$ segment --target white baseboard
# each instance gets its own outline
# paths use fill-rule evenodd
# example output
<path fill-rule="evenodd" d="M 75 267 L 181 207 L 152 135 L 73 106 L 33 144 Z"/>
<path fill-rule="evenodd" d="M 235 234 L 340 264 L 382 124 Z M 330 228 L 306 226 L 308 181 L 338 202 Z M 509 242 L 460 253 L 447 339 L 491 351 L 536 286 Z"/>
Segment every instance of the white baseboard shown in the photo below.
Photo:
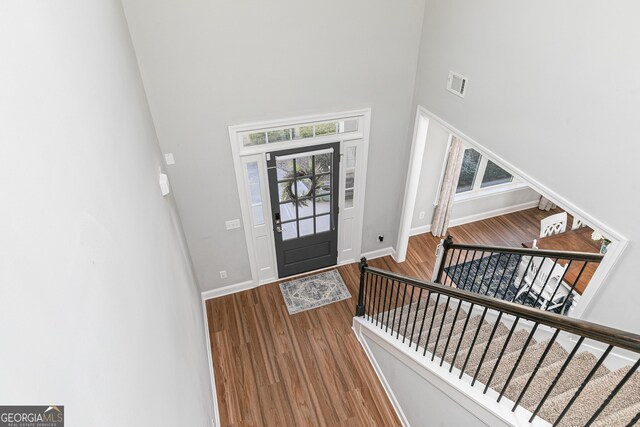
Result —
<path fill-rule="evenodd" d="M 538 206 L 538 200 L 533 201 L 484 212 L 477 214 L 459 218 L 451 219 L 449 223 L 449 227 L 452 227 L 474 222 L 490 218 L 515 212 L 532 208 Z M 413 236 L 429 232 L 431 231 L 431 224 L 423 226 L 415 227 L 410 230 L 410 236 Z"/>
<path fill-rule="evenodd" d="M 396 250 L 392 247 L 385 247 L 387 248 L 383 248 L 376 250 L 372 251 L 361 254 L 361 257 L 365 257 L 368 260 L 379 258 L 386 256 L 392 256 L 395 260 L 396 254 Z"/>
<path fill-rule="evenodd" d="M 428 225 L 416 227 L 411 229 L 409 235 L 413 236 L 430 232 L 431 230 L 431 224 Z"/>
<path fill-rule="evenodd" d="M 252 280 L 247 281 L 214 289 L 207 291 L 201 292 L 202 300 L 205 300 L 219 297 L 254 288 L 256 286 Z"/>

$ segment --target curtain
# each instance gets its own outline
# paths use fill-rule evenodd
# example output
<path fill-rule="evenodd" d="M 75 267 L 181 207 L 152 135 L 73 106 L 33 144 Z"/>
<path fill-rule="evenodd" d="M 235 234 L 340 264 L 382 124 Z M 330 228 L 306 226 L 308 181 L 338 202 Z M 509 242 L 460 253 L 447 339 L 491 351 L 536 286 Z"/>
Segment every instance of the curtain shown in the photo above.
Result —
<path fill-rule="evenodd" d="M 556 205 L 548 199 L 543 196 L 540 196 L 540 200 L 538 206 L 540 210 L 548 211 L 556 208 Z"/>
<path fill-rule="evenodd" d="M 431 229 L 431 233 L 437 237 L 442 237 L 446 235 L 448 227 L 450 215 L 462 165 L 465 150 L 462 141 L 454 136 L 452 140 L 442 184 L 439 195 L 438 201 L 434 211 Z"/>

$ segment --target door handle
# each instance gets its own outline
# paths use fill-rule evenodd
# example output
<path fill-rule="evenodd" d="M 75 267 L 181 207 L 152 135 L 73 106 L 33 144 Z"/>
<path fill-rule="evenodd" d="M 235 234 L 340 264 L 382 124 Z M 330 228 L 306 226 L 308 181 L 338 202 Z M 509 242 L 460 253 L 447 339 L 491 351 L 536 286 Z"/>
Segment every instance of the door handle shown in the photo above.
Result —
<path fill-rule="evenodd" d="M 276 225 L 275 231 L 279 233 L 283 232 L 282 231 L 282 229 L 280 225 L 278 225 L 277 227 Z"/>

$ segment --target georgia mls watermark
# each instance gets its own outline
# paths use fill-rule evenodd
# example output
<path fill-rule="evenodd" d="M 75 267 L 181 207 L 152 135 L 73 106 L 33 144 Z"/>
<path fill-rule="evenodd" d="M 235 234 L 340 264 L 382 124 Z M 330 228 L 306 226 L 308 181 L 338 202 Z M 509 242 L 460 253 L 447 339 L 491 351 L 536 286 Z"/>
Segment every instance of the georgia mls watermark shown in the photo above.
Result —
<path fill-rule="evenodd" d="M 44 406 L 0 406 L 0 427 L 64 427 L 64 406 L 60 405 Z"/>

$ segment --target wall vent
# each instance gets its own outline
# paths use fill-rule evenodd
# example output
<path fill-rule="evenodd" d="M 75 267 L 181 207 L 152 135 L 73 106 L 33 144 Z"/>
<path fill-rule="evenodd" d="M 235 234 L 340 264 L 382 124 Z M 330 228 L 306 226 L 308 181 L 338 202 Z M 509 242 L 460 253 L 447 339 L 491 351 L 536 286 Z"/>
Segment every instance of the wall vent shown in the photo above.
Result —
<path fill-rule="evenodd" d="M 447 83 L 447 90 L 454 94 L 464 98 L 466 92 L 467 86 L 467 78 L 460 74 L 450 70 Z"/>

